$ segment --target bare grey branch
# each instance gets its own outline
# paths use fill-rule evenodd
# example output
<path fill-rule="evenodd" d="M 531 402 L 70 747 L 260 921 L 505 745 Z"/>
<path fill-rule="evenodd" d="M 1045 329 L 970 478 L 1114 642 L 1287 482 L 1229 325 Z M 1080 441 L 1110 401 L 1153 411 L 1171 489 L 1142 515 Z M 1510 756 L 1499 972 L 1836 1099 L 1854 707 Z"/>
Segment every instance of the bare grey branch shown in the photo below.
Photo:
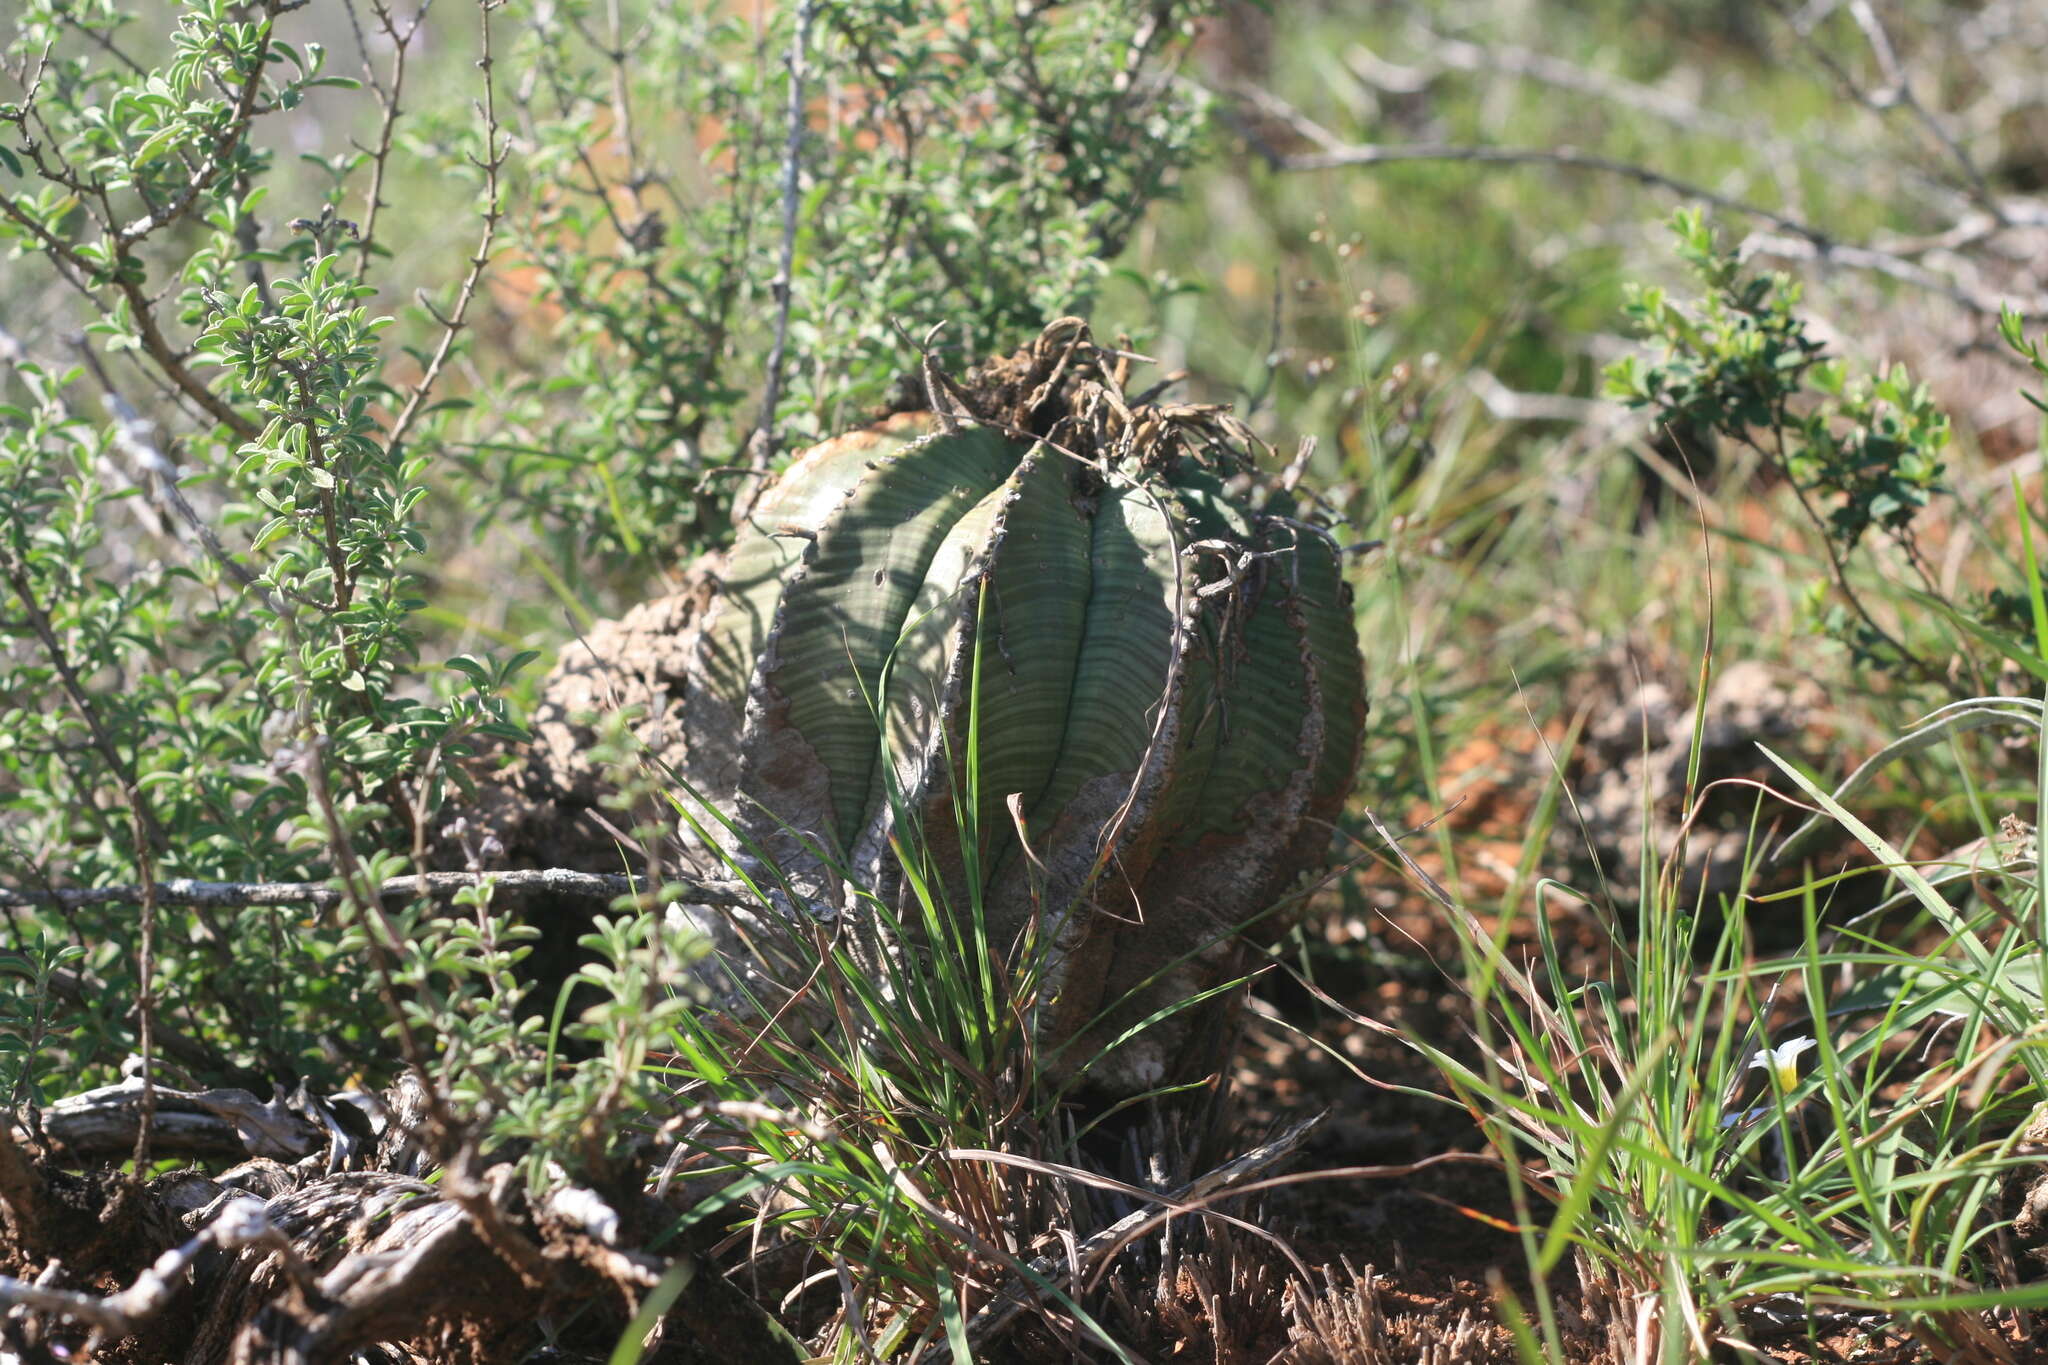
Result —
<path fill-rule="evenodd" d="M 443 898 L 488 881 L 500 892 L 537 892 L 589 899 L 611 899 L 645 889 L 642 880 L 621 874 L 600 874 L 561 869 L 485 873 L 435 872 L 393 879 L 376 888 L 381 899 Z M 327 882 L 277 883 L 228 883 L 179 878 L 157 884 L 158 904 L 216 907 L 307 905 L 326 909 L 346 903 L 346 893 Z M 89 905 L 140 901 L 142 888 L 125 885 L 48 891 L 0 891 L 0 910 L 50 905 L 72 908 Z M 681 898 L 695 904 L 718 906 L 755 905 L 756 897 L 740 882 L 680 881 Z"/>

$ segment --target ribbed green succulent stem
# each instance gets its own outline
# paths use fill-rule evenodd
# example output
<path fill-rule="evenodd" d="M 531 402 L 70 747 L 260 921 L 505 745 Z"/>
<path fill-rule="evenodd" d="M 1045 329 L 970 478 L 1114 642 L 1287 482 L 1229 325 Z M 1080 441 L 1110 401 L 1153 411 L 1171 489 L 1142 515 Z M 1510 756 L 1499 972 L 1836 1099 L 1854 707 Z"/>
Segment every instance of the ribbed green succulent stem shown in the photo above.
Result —
<path fill-rule="evenodd" d="M 829 896 L 842 878 L 887 889 L 892 839 L 909 819 L 956 914 L 979 905 L 1001 949 L 1043 914 L 1054 954 L 1046 1023 L 1076 1064 L 1092 1051 L 1086 1042 L 1212 984 L 1235 928 L 1265 912 L 1305 867 L 1320 860 L 1355 767 L 1365 704 L 1355 635 L 1337 554 L 1322 533 L 1291 519 L 1283 496 L 1252 512 L 1204 468 L 1100 470 L 1044 443 L 1028 444 L 983 427 L 918 436 L 896 430 L 840 439 L 805 455 L 768 497 L 728 558 L 718 604 L 699 646 L 707 689 L 746 715 L 737 780 L 762 841 L 802 849 Z M 957 817 L 977 643 L 980 665 L 974 847 L 962 855 Z M 1120 1084 L 1154 1078 L 1165 1054 L 1156 1046 Z M 1027 849 L 1007 805 L 1014 793 L 1025 819 Z"/>
<path fill-rule="evenodd" d="M 716 615 L 702 638 L 699 669 L 711 690 L 731 707 L 735 718 L 743 714 L 749 686 L 782 598 L 785 576 L 801 561 L 808 539 L 853 486 L 867 466 L 898 451 L 927 430 L 930 420 L 896 420 L 881 428 L 850 433 L 812 448 L 799 457 L 755 504 L 722 571 Z"/>
<path fill-rule="evenodd" d="M 878 685 L 926 572 L 955 524 L 1007 478 L 1017 463 L 1013 443 L 995 432 L 981 430 L 930 437 L 865 466 L 846 498 L 828 513 L 797 567 L 785 577 L 780 606 L 751 684 L 747 740 L 754 738 L 757 702 L 771 709 L 761 723 L 775 738 L 798 737 L 824 782 L 824 809 L 808 801 L 792 810 L 776 810 L 771 797 L 791 784 L 808 785 L 809 774 L 780 771 L 789 758 L 779 746 L 772 754 L 777 770 L 751 763 L 741 780 L 773 813 L 847 849 L 865 822 L 865 806 L 878 752 Z M 767 779 L 760 792 L 751 783 L 756 777 Z"/>
<path fill-rule="evenodd" d="M 1161 718 L 1166 669 L 1175 655 L 1177 556 L 1167 511 L 1158 494 L 1140 486 L 1111 486 L 1103 489 L 1089 524 L 1088 595 L 1068 700 L 1051 753 L 1053 764 L 1046 781 L 1026 804 L 1028 827 L 1040 844 L 1069 843 L 1073 830 L 1060 819 L 1088 782 L 1105 774 L 1137 774 Z"/>

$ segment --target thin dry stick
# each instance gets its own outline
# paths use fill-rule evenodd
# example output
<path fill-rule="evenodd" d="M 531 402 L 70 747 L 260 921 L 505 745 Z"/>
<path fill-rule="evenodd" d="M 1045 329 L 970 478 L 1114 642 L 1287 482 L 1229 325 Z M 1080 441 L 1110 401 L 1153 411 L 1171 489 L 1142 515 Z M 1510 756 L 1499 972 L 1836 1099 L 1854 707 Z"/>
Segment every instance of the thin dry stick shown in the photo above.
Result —
<path fill-rule="evenodd" d="M 327 783 L 323 741 L 308 744 L 301 765 L 313 803 L 327 827 L 327 845 L 344 894 L 368 943 L 367 956 L 381 1001 L 393 1025 L 401 1053 L 420 1090 L 431 1125 L 429 1130 L 442 1167 L 444 1195 L 468 1215 L 480 1240 L 532 1290 L 545 1282 L 545 1267 L 536 1248 L 504 1224 L 496 1203 L 507 1187 L 505 1179 L 486 1176 L 489 1185 L 479 1184 L 472 1172 L 475 1151 L 473 1135 L 429 1066 L 429 1055 L 401 999 L 397 978 L 406 943 L 356 853 Z M 437 1016 L 447 1009 L 430 986 L 416 983 L 414 988 Z M 497 1168 L 502 1178 L 514 1175 L 512 1166 Z"/>
<path fill-rule="evenodd" d="M 154 1075 L 155 1022 L 154 967 L 158 894 L 154 863 L 145 838 L 144 808 L 139 791 L 131 791 L 129 800 L 137 869 L 141 878 L 140 939 L 138 950 L 138 985 L 136 1005 L 141 1072 L 140 1117 L 133 1154 L 132 1175 L 139 1182 L 149 1170 L 149 1138 L 157 1100 Z"/>
<path fill-rule="evenodd" d="M 631 209 L 639 222 L 645 222 L 645 207 L 641 191 L 646 175 L 639 156 L 628 77 L 628 60 L 629 48 L 624 35 L 624 21 L 619 0 L 607 0 L 607 17 L 610 42 L 606 55 L 612 67 L 612 108 L 615 136 L 624 156 L 626 173 L 623 183 Z"/>
<path fill-rule="evenodd" d="M 452 310 L 445 318 L 425 304 L 444 329 L 435 351 L 386 435 L 386 447 L 397 449 L 421 413 L 450 356 L 489 261 L 503 207 L 498 174 L 509 152 L 510 140 L 502 135 L 495 102 L 490 14 L 503 0 L 487 0 L 480 4 L 481 55 L 477 64 L 483 79 L 482 111 L 485 127 L 485 157 L 471 161 L 485 173 L 484 227 Z"/>
<path fill-rule="evenodd" d="M 1423 142 L 1403 144 L 1348 144 L 1314 152 L 1282 153 L 1267 149 L 1265 158 L 1276 170 L 1305 171 L 1417 161 L 1469 162 L 1491 164 L 1538 164 L 1595 171 L 1670 190 L 1681 196 L 1762 220 L 1825 249 L 1834 246 L 1835 239 L 1821 229 L 1757 204 L 1727 195 L 1639 164 L 1565 148 L 1518 147 Z"/>
<path fill-rule="evenodd" d="M 1423 29 L 1415 37 L 1424 52 L 1417 67 L 1401 67 L 1356 44 L 1344 53 L 1344 64 L 1363 81 L 1402 93 L 1420 93 L 1440 71 L 1476 73 L 1498 71 L 1621 105 L 1686 130 L 1755 143 L 1768 142 L 1768 129 L 1738 121 L 1657 87 L 1637 82 L 1611 72 L 1580 65 L 1538 50 L 1511 45 L 1481 45 Z"/>
<path fill-rule="evenodd" d="M 1795 148 L 1775 137 L 1768 128 L 1722 114 L 1654 86 L 1644 85 L 1595 67 L 1583 67 L 1544 52 L 1510 45 L 1481 45 L 1437 33 L 1411 20 L 1412 43 L 1422 54 L 1413 66 L 1400 65 L 1356 44 L 1342 58 L 1349 71 L 1366 85 L 1395 94 L 1420 94 L 1445 72 L 1502 73 L 1620 105 L 1630 111 L 1665 121 L 1691 134 L 1704 134 L 1745 143 L 1757 153 L 1789 203 L 1798 201 L 1799 175 L 1810 171 L 1843 179 L 1846 173 L 1829 164 L 1803 165 Z"/>
<path fill-rule="evenodd" d="M 2009 300 L 1996 292 L 1973 289 L 1907 257 L 1875 247 L 1836 242 L 1822 244 L 1786 234 L 1752 232 L 1738 246 L 1738 256 L 1745 261 L 1760 255 L 1836 266 L 1884 276 L 1944 297 L 1969 311 L 1989 317 L 1998 315 Z M 2048 299 L 2038 297 L 2014 303 L 2024 317 L 2048 315 Z"/>
<path fill-rule="evenodd" d="M 1269 92 L 1261 92 L 1255 102 L 1258 113 L 1275 120 L 1312 145 L 1312 151 L 1285 152 L 1262 135 L 1254 120 L 1238 118 L 1238 129 L 1268 166 L 1277 171 L 1311 171 L 1425 161 L 1505 165 L 1545 165 L 1610 175 L 1654 187 L 1770 225 L 1779 235 L 1757 233 L 1743 248 L 1743 255 L 1764 251 L 1879 274 L 1943 295 L 1971 312 L 1995 317 L 2006 301 L 1969 288 L 1908 257 L 1875 245 L 1845 242 L 1809 222 L 1642 165 L 1568 148 L 1521 147 L 1425 142 L 1403 144 L 1349 143 Z M 2016 306 L 2026 318 L 2048 314 L 2048 297 L 2020 301 Z M 1998 227 L 1998 221 L 1987 216 L 1985 232 Z M 2016 212 L 2015 206 L 2001 205 L 2002 214 Z"/>
<path fill-rule="evenodd" d="M 816 0 L 801 0 L 795 15 L 795 26 L 788 54 L 787 129 L 783 169 L 783 215 L 780 265 L 771 287 L 779 307 L 760 416 L 754 435 L 750 464 L 757 470 L 765 470 L 777 451 L 779 440 L 775 413 L 780 402 L 793 293 L 793 270 L 800 201 L 801 152 L 805 126 L 803 89 L 806 72 L 805 51 Z"/>
<path fill-rule="evenodd" d="M 402 113 L 400 101 L 404 88 L 411 45 L 423 23 L 433 0 L 423 0 L 409 24 L 402 28 L 386 0 L 371 0 L 371 8 L 392 47 L 389 83 L 378 82 L 353 3 L 347 6 L 351 24 L 356 27 L 364 71 L 382 109 L 376 145 L 372 149 L 355 144 L 371 158 L 371 172 L 357 245 L 360 252 L 359 279 L 367 281 L 375 260 L 373 249 L 381 210 L 389 205 L 383 196 L 395 130 Z"/>
<path fill-rule="evenodd" d="M 445 898 L 489 880 L 501 892 L 537 891 L 567 897 L 608 900 L 643 890 L 639 879 L 621 874 L 599 874 L 559 868 L 492 873 L 434 872 L 393 878 L 371 889 L 377 899 Z M 349 894 L 328 882 L 229 883 L 177 878 L 155 883 L 156 905 L 220 908 L 302 905 L 328 909 L 350 903 Z M 69 909 L 102 904 L 141 903 L 145 890 L 139 884 L 44 891 L 0 891 L 0 909 L 53 906 Z M 745 906 L 757 903 L 743 882 L 671 881 L 682 899 L 696 905 Z"/>
<path fill-rule="evenodd" d="M 1795 15 L 1782 0 L 1771 0 L 1769 6 L 1785 23 L 1817 65 L 1831 77 L 1845 96 L 1881 116 L 1903 106 L 1941 148 L 1968 186 L 1969 197 L 2002 223 L 2003 212 L 1982 172 L 1961 142 L 1917 98 L 1889 35 L 1867 0 L 1852 0 L 1846 10 L 1866 40 L 1884 83 L 1878 90 L 1867 89 L 1815 38 L 1814 29 L 1824 12 L 1814 9 Z"/>
<path fill-rule="evenodd" d="M 260 1248 L 279 1257 L 288 1277 L 303 1290 L 312 1288 L 311 1278 L 286 1235 L 272 1223 L 260 1198 L 248 1194 L 239 1195 L 203 1232 L 160 1256 L 128 1289 L 104 1298 L 56 1288 L 47 1284 L 0 1277 L 0 1304 L 69 1319 L 92 1327 L 95 1342 L 114 1341 L 137 1334 L 138 1329 L 162 1312 L 187 1282 L 192 1267 L 207 1251 Z"/>

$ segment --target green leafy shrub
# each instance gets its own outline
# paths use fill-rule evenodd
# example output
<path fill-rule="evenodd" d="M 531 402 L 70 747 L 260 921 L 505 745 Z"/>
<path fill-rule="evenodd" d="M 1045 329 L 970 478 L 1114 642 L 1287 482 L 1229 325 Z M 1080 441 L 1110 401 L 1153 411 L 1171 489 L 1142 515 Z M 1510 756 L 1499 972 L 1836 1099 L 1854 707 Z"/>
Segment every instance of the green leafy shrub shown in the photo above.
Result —
<path fill-rule="evenodd" d="M 508 101 L 531 149 L 508 168 L 508 234 L 532 328 L 507 340 L 517 358 L 479 397 L 491 410 L 460 454 L 479 507 L 522 519 L 556 548 L 566 576 L 662 565 L 706 538 L 722 538 L 730 473 L 854 425 L 885 401 L 907 368 L 903 332 L 948 323 L 947 344 L 968 360 L 1015 344 L 1055 316 L 1088 309 L 1108 263 L 1196 148 L 1202 99 L 1173 78 L 1185 45 L 1186 6 L 967 6 L 865 1 L 782 6 L 760 21 L 724 5 L 633 6 L 552 5 L 522 26 L 512 59 L 526 75 Z"/>
<path fill-rule="evenodd" d="M 1844 359 L 1831 356 L 1798 310 L 1802 291 L 1785 273 L 1750 274 L 1736 257 L 1720 249 L 1703 214 L 1687 209 L 1672 220 L 1679 252 L 1707 291 L 1696 301 L 1676 303 L 1660 288 L 1632 287 L 1627 311 L 1653 353 L 1623 357 L 1608 369 L 1609 392 L 1634 406 L 1651 408 L 1676 431 L 1709 431 L 1756 452 L 1789 483 L 1823 547 L 1828 573 L 1814 582 L 1807 599 L 1816 628 L 1847 645 L 1857 662 L 1925 684 L 1947 686 L 1941 663 L 1910 643 L 1871 605 L 1850 569 L 1856 552 L 1872 532 L 1881 533 L 1903 561 L 1912 580 L 1905 591 L 1948 608 L 1919 535 L 1921 515 L 1935 498 L 1953 491 L 1944 482 L 1951 423 L 1927 390 L 1896 365 L 1876 376 L 1853 375 Z M 1957 647 L 1967 649 L 1978 621 L 1959 617 Z"/>
<path fill-rule="evenodd" d="M 28 0 L 10 20 L 0 128 L 0 247 L 11 256 L 0 434 L 0 867 L 12 888 L 12 948 L 31 962 L 44 932 L 83 956 L 37 981 L 79 1027 L 43 1036 L 39 1085 L 86 1086 L 140 1048 L 166 1076 L 206 1083 L 388 1075 L 396 1050 L 479 1114 L 546 1076 L 540 1032 L 519 1020 L 524 930 L 487 883 L 450 905 L 385 891 L 442 832 L 466 754 L 520 737 L 521 672 L 539 656 L 518 618 L 472 619 L 478 588 L 516 572 L 537 587 L 518 608 L 554 644 L 560 605 L 628 593 L 727 532 L 731 496 L 793 443 L 877 405 L 912 357 L 899 329 L 946 320 L 971 348 L 1088 303 L 1095 278 L 1198 143 L 1201 103 L 1173 79 L 1189 33 L 1181 7 L 975 10 L 878 0 L 784 6 L 751 20 L 721 4 L 438 8 L 196 0 L 171 8 Z M 668 1026 L 636 964 L 679 953 L 636 898 L 604 932 L 616 973 L 598 983 L 641 1035 Z M 605 1044 L 578 1102 L 602 1119 L 639 1053 Z M 328 881 L 340 894 L 284 906 L 190 884 Z"/>

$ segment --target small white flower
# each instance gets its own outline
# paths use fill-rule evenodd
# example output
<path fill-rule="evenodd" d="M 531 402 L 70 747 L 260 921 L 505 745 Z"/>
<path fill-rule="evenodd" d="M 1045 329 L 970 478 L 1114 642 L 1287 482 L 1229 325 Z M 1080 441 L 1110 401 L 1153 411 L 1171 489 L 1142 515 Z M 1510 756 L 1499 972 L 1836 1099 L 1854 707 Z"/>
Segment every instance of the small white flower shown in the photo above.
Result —
<path fill-rule="evenodd" d="M 1798 1080 L 1797 1058 L 1818 1045 L 1811 1036 L 1799 1036 L 1775 1047 L 1764 1048 L 1752 1057 L 1749 1064 L 1750 1068 L 1763 1070 L 1770 1074 L 1781 1094 L 1796 1088 Z"/>

